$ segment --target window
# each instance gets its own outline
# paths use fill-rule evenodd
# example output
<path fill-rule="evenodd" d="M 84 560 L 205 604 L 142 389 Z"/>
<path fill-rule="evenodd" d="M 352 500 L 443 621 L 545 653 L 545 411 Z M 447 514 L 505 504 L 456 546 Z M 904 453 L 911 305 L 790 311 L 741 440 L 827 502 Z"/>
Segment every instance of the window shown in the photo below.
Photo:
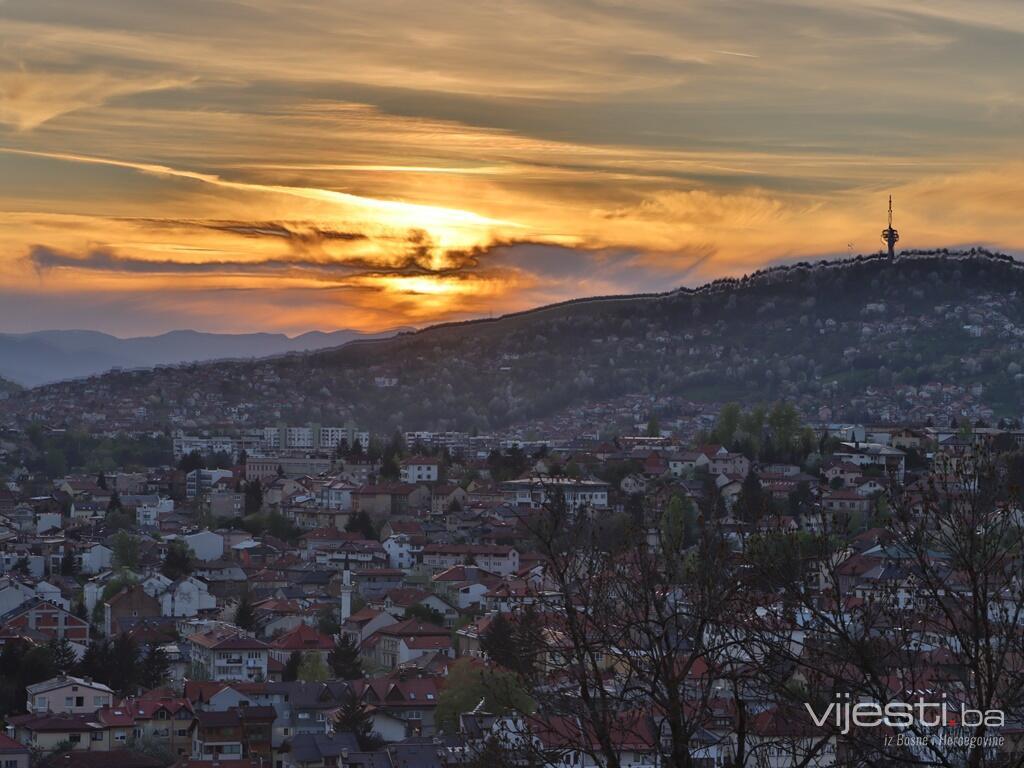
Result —
<path fill-rule="evenodd" d="M 104 735 L 102 731 L 98 731 L 91 734 L 91 741 L 102 741 Z"/>
<path fill-rule="evenodd" d="M 68 737 L 68 741 L 73 744 L 79 743 L 81 739 L 81 733 L 71 733 Z"/>
<path fill-rule="evenodd" d="M 100 707 L 104 706 L 107 702 L 105 696 L 93 696 L 93 702 L 95 706 Z"/>
<path fill-rule="evenodd" d="M 65 698 L 65 706 L 68 707 L 73 707 L 74 705 L 74 698 L 69 696 Z"/>

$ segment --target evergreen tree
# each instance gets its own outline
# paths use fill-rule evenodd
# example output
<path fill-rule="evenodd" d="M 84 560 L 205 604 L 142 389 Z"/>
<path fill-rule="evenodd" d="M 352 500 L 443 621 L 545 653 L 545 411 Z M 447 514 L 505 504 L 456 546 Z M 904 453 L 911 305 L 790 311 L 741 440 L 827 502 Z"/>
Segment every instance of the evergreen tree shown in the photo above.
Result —
<path fill-rule="evenodd" d="M 751 470 L 742 482 L 741 489 L 734 510 L 736 517 L 745 522 L 755 524 L 761 519 L 767 502 L 757 474 L 754 470 Z"/>
<path fill-rule="evenodd" d="M 234 623 L 241 628 L 245 630 L 252 630 L 255 625 L 255 613 L 250 599 L 248 594 L 243 594 L 237 607 L 235 612 Z"/>
<path fill-rule="evenodd" d="M 77 570 L 74 553 L 71 547 L 65 541 L 64 550 L 61 558 L 60 569 L 61 576 L 73 576 Z"/>
<path fill-rule="evenodd" d="M 143 661 L 140 672 L 140 684 L 147 689 L 157 688 L 163 685 L 169 677 L 170 671 L 169 663 L 166 653 L 158 646 L 154 645 L 150 648 Z"/>
<path fill-rule="evenodd" d="M 542 618 L 533 607 L 527 607 L 511 618 L 501 613 L 496 614 L 481 638 L 481 649 L 498 665 L 514 673 L 520 678 L 527 681 L 533 680 L 537 673 L 542 650 L 541 639 L 545 624 Z"/>
<path fill-rule="evenodd" d="M 373 731 L 373 725 L 372 718 L 363 704 L 353 696 L 337 712 L 335 718 L 335 725 L 336 731 L 354 733 L 362 751 L 372 751 L 378 749 L 383 742 L 379 735 Z"/>
<path fill-rule="evenodd" d="M 291 682 L 298 679 L 299 669 L 302 662 L 302 654 L 298 651 L 293 651 L 286 662 L 282 674 L 282 678 L 284 682 Z"/>
<path fill-rule="evenodd" d="M 193 451 L 183 457 L 179 462 L 178 469 L 187 474 L 195 470 L 205 468 L 205 462 L 202 454 L 198 451 Z"/>
<path fill-rule="evenodd" d="M 68 674 L 73 668 L 77 662 L 77 657 L 70 643 L 66 637 L 58 639 L 51 639 L 47 644 L 51 659 L 54 666 L 57 671 L 62 674 Z"/>
<path fill-rule="evenodd" d="M 321 634 L 333 636 L 340 632 L 340 626 L 338 622 L 335 610 L 332 605 L 325 605 L 317 612 L 318 628 Z"/>
<path fill-rule="evenodd" d="M 489 625 L 480 638 L 480 647 L 490 660 L 499 665 L 509 669 L 514 668 L 517 662 L 518 649 L 513 634 L 513 625 L 504 613 L 498 612 L 491 620 Z"/>
<path fill-rule="evenodd" d="M 192 572 L 192 557 L 188 546 L 183 540 L 177 539 L 169 543 L 161 573 L 171 580 L 176 580 Z"/>
<path fill-rule="evenodd" d="M 248 515 L 258 514 L 262 509 L 264 498 L 262 486 L 258 478 L 247 483 L 245 489 L 245 514 Z"/>
<path fill-rule="evenodd" d="M 359 532 L 367 539 L 377 539 L 377 534 L 372 521 L 368 514 L 365 510 L 361 510 L 350 517 L 346 527 L 346 532 Z"/>
<path fill-rule="evenodd" d="M 107 490 L 108 488 L 105 473 L 101 470 L 98 475 L 96 481 L 97 487 L 103 490 Z"/>
<path fill-rule="evenodd" d="M 110 666 L 107 684 L 116 691 L 124 695 L 132 693 L 139 683 L 141 676 L 140 654 L 139 647 L 135 640 L 123 632 L 111 643 L 109 660 Z"/>
<path fill-rule="evenodd" d="M 130 569 L 134 569 L 138 566 L 139 552 L 138 543 L 134 537 L 125 531 L 121 530 L 112 539 L 113 560 L 116 567 Z"/>
<path fill-rule="evenodd" d="M 347 635 L 340 636 L 328 657 L 328 663 L 335 678 L 346 680 L 352 680 L 363 677 L 363 671 L 358 649 Z"/>

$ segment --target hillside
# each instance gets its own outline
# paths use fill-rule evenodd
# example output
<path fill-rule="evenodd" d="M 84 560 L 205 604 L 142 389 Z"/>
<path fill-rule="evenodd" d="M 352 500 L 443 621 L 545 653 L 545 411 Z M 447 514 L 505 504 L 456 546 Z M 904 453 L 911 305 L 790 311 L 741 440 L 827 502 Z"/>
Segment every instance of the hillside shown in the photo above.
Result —
<path fill-rule="evenodd" d="M 21 391 L 22 387 L 15 383 L 2 378 L 0 378 L 0 397 L 7 397 Z"/>
<path fill-rule="evenodd" d="M 965 254 L 907 253 L 892 261 L 876 256 L 775 268 L 738 280 L 720 280 L 697 289 L 682 289 L 663 294 L 582 300 L 489 320 L 443 325 L 381 341 L 351 343 L 341 348 L 262 361 L 183 366 L 147 372 L 109 374 L 96 379 L 37 388 L 5 404 L 9 415 L 41 414 L 74 422 L 118 402 L 118 413 L 141 406 L 143 424 L 185 426 L 289 421 L 355 422 L 373 429 L 492 429 L 538 420 L 574 407 L 634 395 L 681 398 L 699 403 L 792 401 L 811 416 L 828 406 L 831 418 L 922 420 L 941 414 L 981 410 L 994 416 L 1019 416 L 1024 390 L 1021 356 L 1024 321 L 1024 267 L 1006 256 L 975 252 Z"/>
<path fill-rule="evenodd" d="M 205 333 L 189 330 L 182 330 L 149 337 L 120 338 L 100 332 L 84 330 L 54 330 L 19 334 L 0 334 L 0 375 L 25 386 L 29 386 L 102 373 L 113 368 L 135 368 L 195 361 L 254 358 L 340 346 L 355 339 L 393 336 L 396 330 L 370 336 L 354 330 L 341 330 L 327 333 L 316 331 L 290 338 L 283 334 L 260 333 L 238 334 Z"/>

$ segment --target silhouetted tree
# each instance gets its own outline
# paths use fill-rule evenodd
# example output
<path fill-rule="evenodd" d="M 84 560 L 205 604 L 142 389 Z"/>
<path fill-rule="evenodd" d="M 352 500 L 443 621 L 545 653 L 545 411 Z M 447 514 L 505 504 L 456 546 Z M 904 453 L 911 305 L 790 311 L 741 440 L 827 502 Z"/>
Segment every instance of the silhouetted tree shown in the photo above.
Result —
<path fill-rule="evenodd" d="M 345 680 L 354 680 L 363 676 L 362 664 L 358 649 L 347 635 L 342 635 L 336 642 L 334 647 L 328 655 L 328 663 L 335 678 Z"/>
<path fill-rule="evenodd" d="M 234 623 L 239 627 L 245 630 L 252 630 L 255 626 L 256 617 L 252 603 L 247 593 L 241 596 L 240 600 L 235 612 Z"/>

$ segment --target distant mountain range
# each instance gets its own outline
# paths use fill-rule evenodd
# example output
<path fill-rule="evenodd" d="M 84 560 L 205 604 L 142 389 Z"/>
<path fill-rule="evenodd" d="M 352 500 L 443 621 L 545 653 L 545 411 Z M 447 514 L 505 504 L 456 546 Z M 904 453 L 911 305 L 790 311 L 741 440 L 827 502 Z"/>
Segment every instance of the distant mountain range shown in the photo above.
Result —
<path fill-rule="evenodd" d="M 115 368 L 135 368 L 159 365 L 227 359 L 249 359 L 337 347 L 357 339 L 374 339 L 385 338 L 410 329 L 400 328 L 376 334 L 369 334 L 347 329 L 330 332 L 313 331 L 291 338 L 283 334 L 262 333 L 226 334 L 181 330 L 150 337 L 119 338 L 105 333 L 87 330 L 52 330 L 18 334 L 0 334 L 0 377 L 25 386 L 33 386 L 102 373 Z"/>

